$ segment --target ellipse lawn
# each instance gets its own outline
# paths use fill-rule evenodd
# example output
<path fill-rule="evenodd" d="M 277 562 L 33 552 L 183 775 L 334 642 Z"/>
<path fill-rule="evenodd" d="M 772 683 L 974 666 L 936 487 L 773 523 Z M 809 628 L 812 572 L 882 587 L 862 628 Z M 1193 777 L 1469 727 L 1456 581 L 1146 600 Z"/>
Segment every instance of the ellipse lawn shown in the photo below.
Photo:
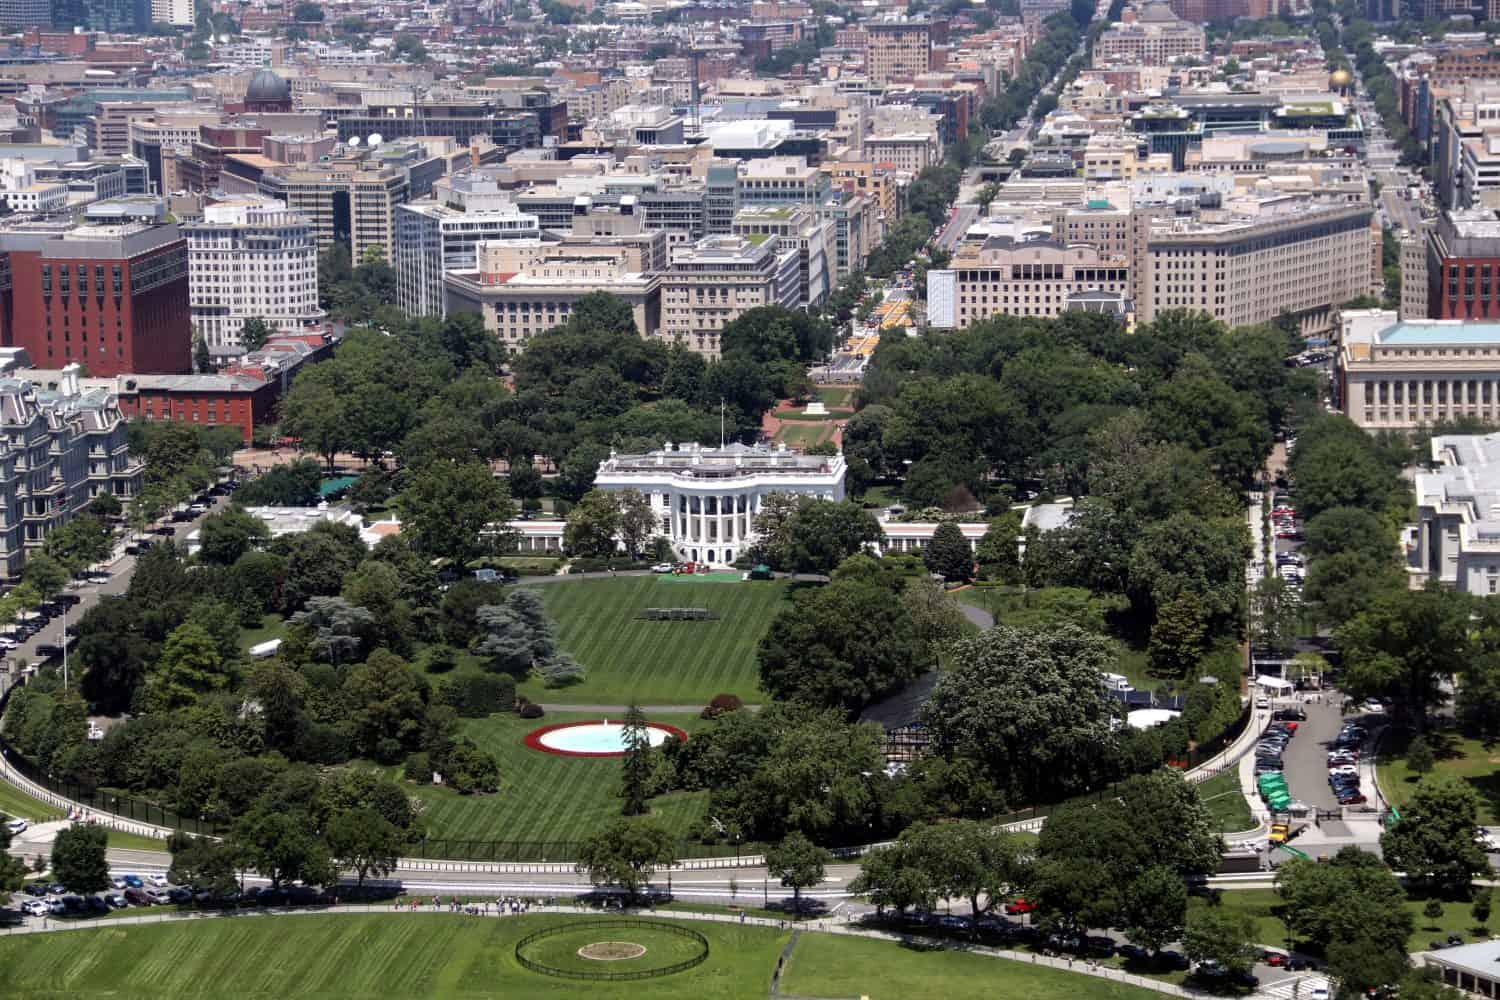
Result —
<path fill-rule="evenodd" d="M 360 998 L 597 997 L 637 1000 L 644 993 L 663 1000 L 764 1000 L 784 934 L 771 929 L 702 923 L 690 924 L 711 939 L 710 959 L 691 970 L 646 982 L 596 983 L 548 977 L 523 969 L 513 957 L 516 941 L 539 927 L 575 919 L 566 916 L 492 917 L 421 913 L 340 915 L 262 915 L 10 937 L 0 940 L 0 996 L 55 997 L 108 996 L 116 1000 L 255 997 Z"/>

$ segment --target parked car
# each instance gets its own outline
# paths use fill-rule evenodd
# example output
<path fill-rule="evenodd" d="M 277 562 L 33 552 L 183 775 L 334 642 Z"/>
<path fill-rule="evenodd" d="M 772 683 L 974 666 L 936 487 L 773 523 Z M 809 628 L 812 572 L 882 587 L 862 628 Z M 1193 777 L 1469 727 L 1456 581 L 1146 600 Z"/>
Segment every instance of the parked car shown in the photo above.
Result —
<path fill-rule="evenodd" d="M 651 568 L 651 572 L 658 574 L 671 574 L 675 568 L 675 564 L 663 562 L 663 563 L 654 564 Z"/>
<path fill-rule="evenodd" d="M 167 891 L 167 897 L 170 903 L 183 904 L 191 902 L 193 898 L 193 894 L 189 889 L 182 887 L 173 887 Z"/>
<path fill-rule="evenodd" d="M 114 888 L 121 891 L 127 887 L 123 877 L 121 876 L 112 876 L 111 881 Z"/>
<path fill-rule="evenodd" d="M 9 834 L 13 836 L 24 832 L 28 827 L 28 823 L 25 819 L 19 818 L 15 818 L 7 821 L 5 827 Z"/>
<path fill-rule="evenodd" d="M 158 888 L 167 888 L 170 884 L 165 874 L 161 873 L 154 873 L 147 877 L 147 882 L 151 885 Z"/>
<path fill-rule="evenodd" d="M 104 898 L 107 904 L 111 907 L 117 909 L 123 909 L 128 905 L 124 896 L 117 892 L 106 894 Z"/>
<path fill-rule="evenodd" d="M 64 651 L 62 646 L 56 644 L 44 643 L 36 646 L 35 650 L 37 655 L 44 658 L 60 658 Z"/>
<path fill-rule="evenodd" d="M 47 886 L 39 883 L 33 883 L 25 886 L 22 891 L 28 896 L 40 898 L 45 897 L 48 893 Z"/>
<path fill-rule="evenodd" d="M 106 900 L 96 895 L 90 895 L 84 898 L 84 911 L 88 913 L 98 915 L 107 914 L 112 910 Z"/>
<path fill-rule="evenodd" d="M 21 905 L 21 909 L 26 913 L 32 916 L 46 916 L 50 911 L 50 906 L 45 900 L 39 899 L 27 899 Z"/>
<path fill-rule="evenodd" d="M 1004 908 L 1005 913 L 1009 915 L 1022 915 L 1034 912 L 1036 908 L 1036 904 L 1024 898 L 1020 898 L 1006 904 Z"/>
<path fill-rule="evenodd" d="M 1377 699 L 1373 698 L 1369 698 L 1361 705 L 1361 709 L 1368 714 L 1385 714 L 1385 706 Z"/>
<path fill-rule="evenodd" d="M 126 888 L 123 894 L 125 899 L 132 905 L 141 906 L 147 906 L 151 905 L 152 901 L 146 894 L 144 889 L 137 887 Z"/>

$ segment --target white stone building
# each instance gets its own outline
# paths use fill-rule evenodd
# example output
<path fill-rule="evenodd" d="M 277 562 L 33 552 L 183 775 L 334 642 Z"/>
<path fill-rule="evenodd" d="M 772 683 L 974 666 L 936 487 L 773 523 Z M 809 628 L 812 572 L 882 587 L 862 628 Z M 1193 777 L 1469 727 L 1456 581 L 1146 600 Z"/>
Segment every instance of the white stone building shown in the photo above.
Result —
<path fill-rule="evenodd" d="M 607 492 L 634 489 L 644 495 L 659 516 L 661 534 L 669 539 L 678 560 L 728 566 L 757 538 L 752 524 L 768 496 L 779 493 L 843 501 L 846 466 L 843 456 L 807 456 L 781 448 L 749 447 L 738 443 L 719 448 L 684 443 L 674 448 L 670 441 L 663 449 L 639 455 L 612 454 L 600 467 L 594 485 Z"/>
<path fill-rule="evenodd" d="M 273 330 L 305 328 L 320 323 L 327 317 L 318 302 L 317 243 L 310 221 L 300 214 L 288 211 L 284 202 L 257 195 L 245 195 L 204 207 L 204 221 L 182 226 L 189 243 L 189 297 L 192 323 L 212 347 L 239 345 L 239 332 L 247 319 L 262 318 Z"/>

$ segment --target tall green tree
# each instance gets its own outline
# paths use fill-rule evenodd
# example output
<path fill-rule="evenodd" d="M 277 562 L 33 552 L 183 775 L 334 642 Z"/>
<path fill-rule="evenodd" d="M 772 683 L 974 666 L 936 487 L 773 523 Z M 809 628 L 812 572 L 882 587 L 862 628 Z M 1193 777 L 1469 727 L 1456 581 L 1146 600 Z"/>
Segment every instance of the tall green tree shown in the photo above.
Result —
<path fill-rule="evenodd" d="M 1399 820 L 1381 835 L 1382 855 L 1391 866 L 1406 873 L 1409 879 L 1430 885 L 1443 893 L 1468 895 L 1473 875 L 1490 872 L 1484 850 L 1473 841 L 1478 822 L 1479 801 L 1477 792 L 1468 784 L 1447 776 L 1428 776 L 1419 782 L 1409 801 L 1402 807 Z"/>
<path fill-rule="evenodd" d="M 575 557 L 602 559 L 611 558 L 616 554 L 623 521 L 619 505 L 612 493 L 595 489 L 585 494 L 569 513 L 564 529 L 563 549 Z"/>
<path fill-rule="evenodd" d="M 656 870 L 676 863 L 673 836 L 652 819 L 622 819 L 586 839 L 579 847 L 577 871 L 588 874 L 594 885 L 616 885 L 633 898 L 649 883 Z"/>
<path fill-rule="evenodd" d="M 776 844 L 767 849 L 765 858 L 767 869 L 771 877 L 777 878 L 784 887 L 792 888 L 794 893 L 793 910 L 799 913 L 801 909 L 801 891 L 821 883 L 832 856 L 827 850 L 814 844 L 799 832 L 792 832 Z"/>
<path fill-rule="evenodd" d="M 477 462 L 433 463 L 414 473 L 402 493 L 403 532 L 410 535 L 413 547 L 432 556 L 451 559 L 461 565 L 487 553 L 504 550 L 510 537 L 509 522 L 515 519 L 516 512 L 504 480 L 494 476 L 485 464 Z"/>
<path fill-rule="evenodd" d="M 621 785 L 623 802 L 622 811 L 628 817 L 646 812 L 652 772 L 654 766 L 648 728 L 644 714 L 638 705 L 631 703 L 623 721 L 622 739 L 625 749 L 622 765 Z"/>
<path fill-rule="evenodd" d="M 50 865 L 54 880 L 62 883 L 70 893 L 92 894 L 109 888 L 111 883 L 106 855 L 108 836 L 104 827 L 86 824 L 73 824 L 58 831 L 52 845 Z"/>
<path fill-rule="evenodd" d="M 1468 628 L 1470 603 L 1467 596 L 1435 586 L 1421 591 L 1397 590 L 1378 595 L 1366 610 L 1343 625 L 1335 632 L 1347 664 L 1340 686 L 1350 698 L 1389 697 L 1396 703 L 1396 709 L 1420 730 L 1425 727 L 1429 710 L 1446 702 L 1448 683 L 1462 671 L 1471 649 Z"/>
<path fill-rule="evenodd" d="M 358 884 L 362 886 L 364 879 L 370 875 L 383 877 L 394 871 L 403 842 L 400 830 L 386 818 L 371 808 L 358 808 L 338 813 L 329 821 L 325 839 L 331 857 L 342 868 L 355 870 Z"/>
<path fill-rule="evenodd" d="M 975 556 L 974 551 L 955 522 L 943 522 L 937 527 L 932 538 L 922 553 L 923 562 L 932 573 L 939 575 L 949 582 L 967 582 L 973 578 Z"/>

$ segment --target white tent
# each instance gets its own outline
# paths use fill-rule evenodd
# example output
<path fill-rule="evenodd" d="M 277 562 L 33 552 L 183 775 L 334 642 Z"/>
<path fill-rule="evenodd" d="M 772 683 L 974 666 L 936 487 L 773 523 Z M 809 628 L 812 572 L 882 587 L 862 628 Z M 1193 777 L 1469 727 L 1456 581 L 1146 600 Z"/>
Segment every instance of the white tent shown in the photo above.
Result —
<path fill-rule="evenodd" d="M 1141 709 L 1130 712 L 1127 717 L 1127 722 L 1131 727 L 1142 730 L 1149 729 L 1166 723 L 1180 715 L 1180 713 L 1172 710 L 1150 708 L 1152 709 Z"/>
<path fill-rule="evenodd" d="M 1256 677 L 1256 685 L 1280 693 L 1287 693 L 1293 690 L 1295 686 L 1292 682 L 1274 676 L 1262 675 Z"/>

